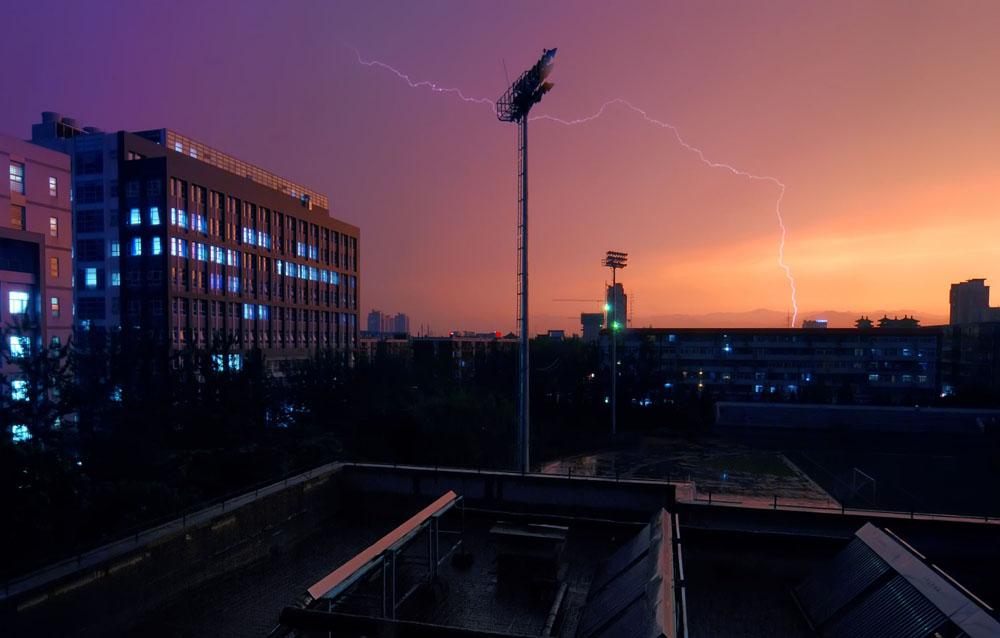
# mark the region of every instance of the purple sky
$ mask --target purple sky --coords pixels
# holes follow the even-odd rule
[[[516,128],[497,122],[488,105],[463,102],[453,94],[414,89],[385,69],[360,65],[349,45],[420,80],[494,100],[506,87],[503,60],[512,79],[536,60],[544,47],[558,47],[554,89],[533,112],[570,120],[594,115],[610,99],[622,97],[678,131],[710,159],[758,176],[773,176],[787,187],[781,208],[788,232],[784,258],[796,280],[800,314],[830,309],[871,313],[884,307],[945,315],[949,282],[996,275],[1000,182],[996,177],[1000,131],[1000,85],[995,78],[1000,52],[1000,5],[994,2],[768,2],[721,3],[445,2],[386,3],[246,2],[14,3],[4,9],[5,96],[0,102],[0,131],[25,138],[42,110],[54,110],[108,130],[168,127],[329,195],[334,215],[362,227],[363,308],[409,313],[413,329],[512,330],[515,305]],[[705,165],[672,134],[620,105],[611,105],[601,118],[572,127],[544,120],[531,123],[531,257],[532,331],[580,328],[574,317],[599,305],[552,301],[561,298],[597,299],[607,275],[599,260],[608,248],[631,253],[623,283],[635,299],[635,325],[655,324],[667,314],[791,308],[790,285],[777,261],[780,233],[775,212],[779,186]]]

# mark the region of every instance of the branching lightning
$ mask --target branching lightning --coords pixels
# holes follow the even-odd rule
[[[776,177],[764,175],[758,175],[738,169],[729,164],[716,162],[707,158],[702,150],[686,142],[681,135],[677,127],[652,117],[644,110],[621,98],[615,98],[604,103],[597,112],[590,116],[571,120],[562,119],[549,115],[539,115],[528,117],[529,121],[545,120],[568,126],[583,124],[593,121],[603,116],[608,108],[615,105],[621,105],[639,115],[647,122],[671,131],[680,146],[697,155],[700,161],[707,166],[727,170],[736,175],[755,181],[771,182],[779,188],[779,193],[776,203],[775,210],[781,233],[781,237],[778,249],[778,264],[784,271],[791,289],[792,325],[795,325],[798,312],[795,281],[789,267],[784,261],[784,254],[787,232],[780,207],[786,192],[786,185]],[[355,47],[349,47],[354,51],[360,64],[371,67],[377,66],[391,72],[404,81],[412,88],[426,87],[436,92],[445,92],[454,94],[464,101],[489,105],[493,110],[495,103],[492,99],[468,97],[458,88],[444,88],[428,81],[413,82],[407,75],[387,64],[376,60],[365,61]]]

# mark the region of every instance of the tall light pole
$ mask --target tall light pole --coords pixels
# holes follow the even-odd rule
[[[528,308],[528,171],[527,124],[529,111],[554,85],[545,80],[551,72],[556,48],[543,50],[542,56],[536,64],[517,79],[496,103],[497,116],[500,121],[515,122],[519,125],[519,200],[520,216],[518,224],[518,291],[519,337],[518,421],[517,444],[520,472],[529,471],[529,355]]]
[[[613,294],[612,309],[612,320],[610,324],[611,332],[611,370],[612,374],[611,393],[611,420],[612,434],[616,435],[616,389],[617,369],[618,365],[616,351],[617,336],[620,328],[617,318],[618,301],[616,279],[616,271],[627,266],[628,253],[615,251],[607,251],[605,258],[601,264],[612,269],[613,279],[612,290]]]

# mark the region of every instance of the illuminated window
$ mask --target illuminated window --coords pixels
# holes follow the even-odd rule
[[[88,289],[95,289],[97,286],[97,270],[96,266],[91,268],[85,268],[85,284]]]
[[[19,443],[27,441],[33,438],[26,425],[21,424],[11,425],[12,439],[13,443]],[[23,400],[23,396],[16,400]],[[22,385],[24,380],[19,380]],[[21,393],[26,395],[22,389]]]
[[[57,257],[50,257],[50,276],[54,278],[58,278],[59,274],[59,261]]]
[[[9,314],[24,314],[28,312],[29,293],[21,291],[10,291],[8,295],[9,303]]]
[[[112,271],[111,276],[111,286],[120,286],[120,272],[116,271]]]
[[[120,256],[120,245],[118,241],[111,241],[111,256],[115,257]]]
[[[54,237],[58,237],[58,219],[55,217],[50,217],[49,222],[49,230],[50,236]]]
[[[11,161],[10,164],[9,174],[10,178],[10,189],[12,193],[19,193],[23,195],[25,193],[24,184],[24,164],[22,163]]]
[[[161,238],[158,236],[154,236],[152,239],[152,255],[159,255],[162,253]]]
[[[57,178],[53,176],[49,176],[49,193],[51,197],[58,197],[58,185]]]
[[[135,256],[140,256],[142,253],[142,245],[140,237],[133,237],[130,243],[130,255]]]
[[[160,225],[160,216],[158,207],[151,207],[149,215],[150,219],[150,225]]]
[[[27,382],[23,379],[15,379],[11,381],[11,399],[15,401],[22,401],[27,400]]]
[[[50,305],[51,313],[53,317],[59,317],[60,313],[60,305],[58,297],[50,297]]]
[[[28,338],[20,336],[9,336],[9,346],[10,356],[14,358],[25,356],[29,345]]]
[[[254,319],[254,314],[255,306],[252,304],[244,304],[243,313],[243,319]]]
[[[259,305],[258,310],[258,317],[265,320],[269,318],[269,311],[268,306],[264,305]]]
[[[141,225],[141,217],[139,208],[131,208],[130,210],[129,225]]]
[[[183,146],[181,142],[175,140],[174,145],[174,151],[179,152],[183,153]]]

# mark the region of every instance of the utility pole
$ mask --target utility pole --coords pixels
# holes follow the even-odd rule
[[[616,420],[616,385],[618,364],[616,350],[617,339],[620,327],[617,317],[618,298],[616,280],[616,271],[627,266],[628,253],[616,251],[607,251],[606,256],[602,263],[606,267],[611,268],[613,277],[612,292],[613,297],[612,306],[612,320],[610,324],[611,332],[611,369],[612,376],[611,387],[611,427],[612,435],[616,435],[617,431]]]
[[[517,451],[520,472],[529,472],[529,345],[528,312],[528,147],[527,123],[529,110],[554,86],[545,80],[551,72],[556,48],[544,50],[542,56],[534,66],[519,77],[496,103],[497,116],[500,121],[517,123],[519,127],[519,204],[520,213],[517,230],[518,238],[518,289],[519,359]]]

